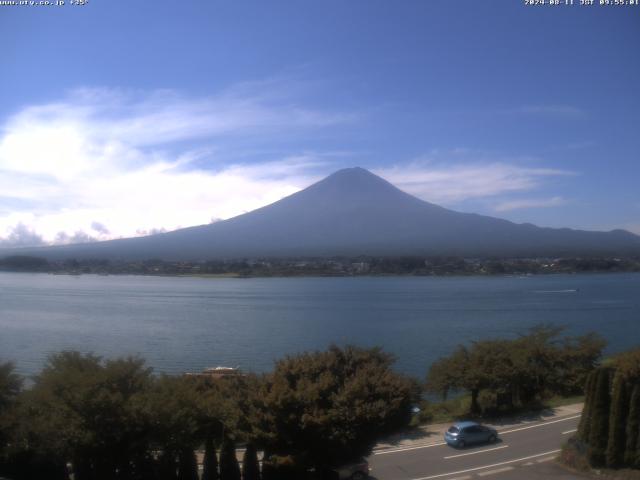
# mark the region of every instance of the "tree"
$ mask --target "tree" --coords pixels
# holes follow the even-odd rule
[[[587,455],[590,463],[594,466],[604,466],[606,463],[606,450],[608,441],[610,404],[610,384],[611,370],[607,368],[600,368],[598,372],[591,413],[588,451]]]
[[[585,399],[578,429],[578,436],[582,441],[588,442],[591,422],[592,409],[593,399],[595,396],[596,383],[598,372],[597,370],[591,372],[587,378],[585,389]]]
[[[36,479],[59,480],[69,480],[69,475],[66,466],[54,457],[39,454],[31,450],[22,450],[12,454],[0,472],[4,476],[13,480],[31,480]]]
[[[14,373],[14,365],[10,362],[0,364],[0,473],[2,473],[3,465],[7,460],[6,455],[6,445],[8,441],[9,433],[15,429],[16,415],[11,413],[16,399],[21,390],[22,384],[22,378]]]
[[[236,454],[235,442],[228,438],[222,443],[220,462],[220,480],[241,480],[241,473]]]
[[[555,370],[553,390],[563,395],[574,395],[584,393],[587,377],[598,365],[602,355],[606,342],[599,334],[591,332],[579,337],[567,337],[562,340],[562,344],[558,351],[558,357],[555,363]]]
[[[628,410],[627,425],[625,431],[625,439],[626,443],[623,459],[625,466],[634,467],[640,467],[640,365],[640,348],[634,349],[615,356],[612,363],[615,368],[618,375],[624,379],[627,386],[627,391],[630,395]]]
[[[177,471],[177,465],[175,453],[171,451],[165,450],[161,454],[158,460],[159,480],[178,480]]]
[[[46,259],[38,257],[17,255],[15,256],[11,256],[0,259],[0,269],[3,270],[15,271],[32,272],[40,272],[48,270],[51,267]]]
[[[427,390],[441,395],[443,401],[447,399],[449,392],[465,387],[464,377],[469,367],[469,356],[466,347],[462,346],[458,346],[451,356],[441,358],[432,364],[428,372],[426,386]]]
[[[489,390],[496,397],[496,408],[505,405],[509,408],[513,407],[516,400],[522,397],[530,397],[529,391],[537,392],[542,376],[539,366],[532,365],[526,337],[520,339],[510,340],[485,340],[471,343],[470,349],[460,345],[452,355],[434,363],[429,372],[427,382],[427,390],[443,394],[443,398],[451,390],[467,390],[471,395],[470,413],[478,414],[482,411],[478,400],[481,391]]]
[[[307,353],[288,357],[277,362],[274,372],[266,378],[263,387],[263,428],[277,434],[265,439],[267,449],[279,458],[291,457],[296,464],[319,467],[351,460],[369,454],[379,437],[408,425],[411,414],[411,406],[418,396],[418,386],[407,378],[392,371],[393,357],[377,348],[365,349],[349,346],[342,348],[332,345],[327,351]]]
[[[493,407],[498,407],[498,398],[510,408],[513,406],[513,399],[518,391],[519,379],[518,360],[514,350],[514,342],[506,340],[489,340],[480,342],[474,342],[469,354],[469,368],[467,372],[465,381],[467,385],[471,387],[472,400],[471,405],[471,413],[479,413],[481,409],[478,403],[478,395],[481,389],[488,390],[495,394],[496,403]]]
[[[623,464],[625,449],[625,433],[627,420],[629,399],[627,395],[626,381],[623,375],[616,373],[613,383],[613,390],[609,420],[608,443],[606,453],[606,460],[609,467],[615,468],[619,467]]]
[[[144,417],[140,401],[150,382],[150,372],[142,360],[134,358],[120,359],[104,362],[98,357],[72,352],[62,352],[51,357],[40,374],[35,378],[33,387],[23,395],[21,406],[21,416],[29,420],[21,426],[18,441],[28,446],[28,451],[44,457],[53,456],[64,465],[68,461],[72,462],[76,480],[114,476],[116,471],[124,478],[130,475],[134,463],[145,456],[148,449]]]
[[[143,404],[148,418],[149,432],[152,440],[151,445],[154,449],[162,451],[173,456],[177,456],[185,449],[189,448],[193,449],[200,444],[201,430],[199,422],[199,415],[198,404],[199,394],[190,378],[174,377],[164,375],[155,379],[145,396]]]
[[[203,471],[202,480],[219,480],[218,468],[218,464],[216,452],[215,444],[212,438],[208,437],[205,442],[205,452],[203,462]]]
[[[613,363],[617,372],[630,382],[640,382],[640,348],[636,348],[620,354],[613,358]]]
[[[640,466],[640,433],[636,441],[636,450],[635,463],[634,461],[631,465],[635,467],[636,467]]]
[[[528,332],[512,343],[512,354],[517,358],[517,382],[515,387],[518,391],[522,405],[544,397],[547,392],[553,390],[557,382],[554,381],[563,363],[559,361],[564,349],[560,345],[559,335],[563,332],[563,327],[541,324],[530,328]]]
[[[573,394],[582,392],[588,373],[596,367],[605,342],[597,334],[589,334],[579,337],[560,337],[563,328],[545,325],[539,325],[532,328],[525,334],[513,339],[496,339],[473,342],[469,347],[460,346],[449,356],[436,361],[430,368],[427,379],[427,390],[442,395],[444,400],[450,391],[464,390],[470,393],[472,414],[480,413],[479,396],[482,391],[487,391],[495,400],[495,405],[485,405],[484,408],[513,408],[516,404],[525,405],[541,400],[550,394]]]
[[[183,448],[180,452],[179,457],[178,476],[178,480],[199,480],[198,471],[197,461],[194,450],[189,448]]]
[[[637,454],[640,446],[638,442],[640,435],[640,385],[635,385],[632,391],[629,404],[629,413],[627,421],[626,433],[626,446],[624,454],[624,464],[628,466],[637,467],[640,465],[639,458]]]
[[[15,367],[12,362],[6,362],[4,363],[0,363],[0,413],[9,407],[13,402],[21,390],[23,381],[21,377],[14,372]]]
[[[246,448],[243,459],[243,467],[242,471],[243,475],[243,480],[260,480],[260,474],[259,465],[256,448],[254,444],[249,443]]]
[[[578,431],[579,439],[587,445],[587,458],[590,464],[595,467],[607,466],[613,468],[640,466],[640,348],[616,356],[589,376],[587,383],[585,405]]]

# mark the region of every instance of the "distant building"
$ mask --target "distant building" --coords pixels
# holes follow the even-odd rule
[[[356,262],[351,264],[351,268],[354,273],[365,273],[369,272],[370,268],[370,266],[368,262]]]

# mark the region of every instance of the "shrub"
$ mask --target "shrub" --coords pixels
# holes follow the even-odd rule
[[[638,450],[640,446],[640,385],[635,385],[633,388],[630,399],[630,405],[626,431],[626,446],[624,456],[624,463],[629,466],[636,467],[640,466],[640,459],[638,455]]]
[[[616,374],[613,384],[613,389],[609,422],[608,442],[606,454],[607,466],[615,468],[623,465],[625,450],[625,434],[629,400],[627,392],[626,381],[622,375]]]
[[[610,403],[610,382],[611,372],[608,368],[603,368],[598,371],[596,383],[596,388],[594,394],[592,410],[590,417],[590,425],[588,457],[591,464],[595,466],[604,466],[606,463],[606,450],[608,442]]]

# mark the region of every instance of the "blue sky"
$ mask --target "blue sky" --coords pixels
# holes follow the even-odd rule
[[[340,168],[358,165],[369,169],[419,197],[451,208],[546,226],[597,229],[625,228],[640,234],[640,95],[637,84],[640,72],[640,7],[525,6],[521,1],[244,1],[188,0],[179,2],[91,0],[84,6],[0,6],[0,244],[11,245],[42,242],[59,243],[145,234],[227,218],[277,200]]]

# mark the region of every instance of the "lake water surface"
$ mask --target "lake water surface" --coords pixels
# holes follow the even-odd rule
[[[367,346],[380,345],[397,356],[397,370],[423,378],[430,362],[451,352],[456,345],[483,338],[513,336],[540,322],[565,325],[570,335],[598,331],[609,341],[608,352],[615,352],[640,344],[640,274],[598,274],[513,277],[406,277],[214,279],[166,277],[23,274],[0,273],[0,360],[13,360],[20,374],[36,374],[50,353],[69,348],[106,356],[140,354],[158,372],[179,373],[216,365],[235,366],[258,372],[271,370],[274,360],[288,353],[324,348],[332,342]]]

